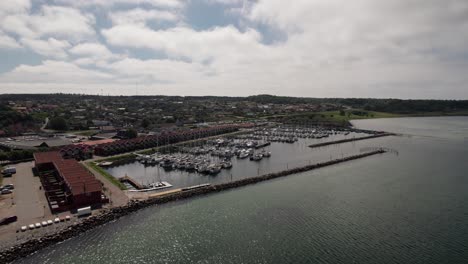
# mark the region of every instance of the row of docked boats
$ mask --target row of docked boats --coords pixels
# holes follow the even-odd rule
[[[206,143],[202,146],[188,147],[182,147],[178,150],[182,153],[193,155],[203,155],[208,156],[217,157],[221,159],[230,159],[234,157],[242,158],[247,158],[253,155],[256,149],[264,148],[272,144],[271,142],[262,140],[262,141],[251,140],[243,139],[239,139],[223,139],[223,141],[216,140],[216,141]],[[263,153],[267,156],[272,154],[267,154]]]
[[[239,159],[244,159],[248,158],[253,161],[259,161],[263,159],[263,158],[267,158],[271,157],[271,152],[264,150],[260,152],[254,153],[256,152],[252,149],[242,149],[237,157]]]
[[[276,142],[280,142],[291,143],[295,142],[299,138],[312,138],[317,139],[326,138],[332,135],[342,134],[345,135],[351,134],[349,130],[328,129],[321,127],[310,128],[298,127],[277,127],[273,128],[264,128],[254,131],[253,136],[256,138],[260,137],[269,141]]]
[[[231,157],[236,157],[239,159],[246,159],[248,158],[253,161],[259,161],[265,158],[271,157],[271,152],[264,150],[257,152],[252,148],[246,149],[237,149],[224,152],[228,154],[221,155],[214,159],[207,155],[196,155],[184,153],[166,154],[161,154],[157,153],[153,155],[145,155],[137,154],[137,160],[141,163],[150,166],[159,166],[166,170],[174,170],[174,169],[191,172],[198,172],[198,173],[215,175],[219,173],[224,169],[231,169],[233,165],[231,161]]]
[[[179,153],[175,154],[167,154],[163,155],[158,153],[154,155],[137,155],[137,160],[141,163],[147,165],[158,165],[166,170],[171,170],[175,169],[180,170],[191,172],[198,172],[198,173],[215,175],[219,173],[223,169],[228,169],[232,168],[232,162],[228,159],[223,159],[216,161],[206,157],[202,156],[196,156],[188,154],[183,154]]]

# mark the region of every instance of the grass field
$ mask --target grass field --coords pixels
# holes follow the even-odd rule
[[[356,110],[346,110],[348,111],[344,111],[344,115],[341,115],[339,111],[320,112],[317,115],[322,118],[330,120],[341,121],[348,121],[357,119],[361,119],[384,118],[389,118],[402,117],[402,115],[389,113],[379,112],[370,111]],[[354,114],[357,113],[360,112],[360,114]],[[324,117],[321,116],[326,116]]]
[[[67,133],[75,134],[76,135],[87,136],[91,136],[98,133],[100,131],[98,130],[86,130],[82,131],[67,131]]]
[[[99,159],[99,161],[106,161],[110,162],[115,161],[127,159],[131,159],[136,157],[136,155],[132,153],[125,153],[127,154],[123,154],[112,156],[107,158]],[[140,154],[145,154],[138,151],[134,151]]]
[[[126,190],[127,189],[126,186],[117,179],[95,163],[93,162],[88,162],[87,164],[103,176],[109,181],[113,184],[115,185],[122,190]]]

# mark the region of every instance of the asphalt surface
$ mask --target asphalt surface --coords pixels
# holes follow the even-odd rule
[[[34,177],[32,172],[33,162],[24,163],[16,164],[17,173],[14,176],[13,181],[15,185],[14,199],[16,211],[16,215],[18,216],[18,223],[22,225],[31,224],[31,220],[39,220],[47,216],[52,216],[43,190],[39,189],[41,185],[39,177]]]

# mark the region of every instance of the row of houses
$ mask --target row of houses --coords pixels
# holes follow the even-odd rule
[[[245,124],[230,124],[205,128],[201,128],[177,132],[165,132],[158,135],[144,136],[138,137],[133,139],[121,140],[97,145],[94,149],[95,155],[104,156],[114,155],[126,152],[142,149],[162,146],[176,143],[184,141],[191,140],[233,132],[241,128],[251,127],[253,125],[243,123]]]

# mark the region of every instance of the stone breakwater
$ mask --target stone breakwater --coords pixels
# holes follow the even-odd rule
[[[8,263],[31,254],[39,250],[79,235],[96,227],[100,226],[136,211],[154,205],[163,204],[173,201],[190,198],[196,196],[212,193],[248,185],[294,174],[308,171],[345,162],[385,153],[385,150],[381,149],[364,153],[301,167],[244,179],[205,187],[186,191],[182,191],[142,201],[130,201],[127,205],[106,210],[99,214],[88,218],[55,234],[33,239],[9,248],[0,253],[0,263]]]
[[[331,145],[344,143],[356,141],[365,140],[369,139],[396,135],[392,133],[379,133],[373,135],[355,138],[344,139],[340,140],[326,142],[315,144],[309,145],[310,148],[314,148],[326,146]]]

